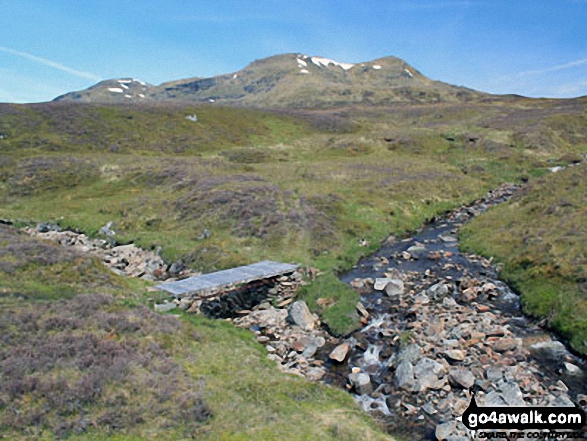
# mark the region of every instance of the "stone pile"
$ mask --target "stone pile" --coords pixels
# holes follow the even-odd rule
[[[315,357],[318,350],[332,340],[328,333],[320,328],[320,321],[318,317],[310,312],[305,302],[298,300],[287,308],[276,308],[267,303],[263,303],[255,310],[244,316],[234,320],[235,325],[253,330],[257,337],[258,341],[264,344],[269,353],[268,357],[277,362],[280,369],[284,372],[300,375],[312,381],[318,381],[325,375],[326,371],[323,361]]]
[[[304,301],[294,301],[299,287],[304,284],[304,275],[313,278],[317,270],[311,269],[299,269],[291,274],[278,277],[272,280],[266,280],[263,285],[255,284],[247,285],[228,292],[220,292],[204,296],[198,295],[188,296],[160,305],[155,305],[155,309],[170,310],[178,307],[189,312],[210,315],[210,311],[227,311],[219,305],[229,305],[230,317],[218,316],[233,322],[238,327],[249,329],[255,334],[258,341],[264,345],[268,352],[268,358],[275,361],[282,371],[302,376],[311,381],[320,381],[326,372],[324,362],[317,357],[319,350],[338,341],[321,328],[321,324],[317,315],[311,313]],[[258,292],[263,292],[264,297],[259,301]],[[218,308],[210,308],[211,303]],[[232,307],[242,305],[242,309]],[[246,303],[251,301],[255,304]]]
[[[102,229],[111,234],[105,234],[108,239],[90,238],[84,234],[71,231],[62,231],[58,225],[46,223],[39,223],[36,228],[24,228],[25,233],[36,236],[99,258],[107,267],[117,274],[132,277],[138,277],[149,280],[156,281],[168,280],[169,281],[198,275],[198,273],[188,269],[179,262],[167,265],[157,252],[142,249],[133,244],[123,245],[117,245],[112,239],[111,223]]]
[[[471,389],[477,390],[477,403],[482,406],[517,405],[574,406],[565,384],[556,378],[548,377],[531,356],[531,352],[541,351],[560,363],[579,368],[572,363],[573,358],[560,343],[547,340],[526,348],[522,339],[515,336],[510,326],[511,318],[488,306],[489,299],[512,295],[507,286],[495,281],[475,280],[475,284],[457,287],[454,280],[435,280],[421,285],[418,274],[406,274],[404,283],[409,289],[398,302],[388,297],[380,297],[378,308],[367,307],[373,318],[368,326],[346,342],[353,351],[349,363],[348,386],[355,392],[367,411],[378,410],[385,415],[397,415],[413,424],[450,424],[453,440],[468,439],[464,426],[455,420],[469,407]],[[472,301],[465,303],[456,300],[470,298],[472,292],[475,296]]]

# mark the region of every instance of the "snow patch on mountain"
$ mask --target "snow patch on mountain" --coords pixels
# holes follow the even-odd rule
[[[339,66],[345,70],[351,69],[354,65],[355,64],[346,63],[342,63],[332,60],[326,58],[318,57],[312,57],[311,60],[314,64],[320,67],[329,67],[329,65]]]
[[[124,92],[122,88],[117,88],[112,87],[108,88],[108,91],[115,93],[122,93]]]

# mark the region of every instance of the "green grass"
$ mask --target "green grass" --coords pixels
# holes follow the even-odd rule
[[[554,174],[545,175],[530,186],[520,197],[479,217],[462,230],[462,243],[467,249],[489,256],[494,256],[503,266],[502,274],[522,295],[525,311],[540,318],[547,318],[550,325],[570,341],[571,346],[580,353],[587,354],[587,228],[585,221],[587,217],[586,202],[587,174],[585,165],[579,165]]]
[[[318,312],[321,316],[324,322],[328,324],[329,330],[332,333],[339,336],[348,334],[357,329],[359,320],[358,314],[356,310],[356,306],[359,300],[359,294],[346,284],[342,282],[332,273],[328,273],[318,276],[316,280],[307,285],[302,287],[299,294],[301,299],[305,301],[311,309]]]
[[[320,439],[388,439],[379,433],[365,415],[355,407],[351,396],[339,390],[308,382],[300,377],[279,374],[273,362],[267,361],[264,348],[255,341],[248,331],[237,329],[227,323],[188,316],[187,320],[196,326],[199,337],[199,360],[187,367],[193,376],[206,378],[206,401],[217,416],[204,429],[205,434],[201,439],[224,439],[245,440],[249,439],[278,440]]]

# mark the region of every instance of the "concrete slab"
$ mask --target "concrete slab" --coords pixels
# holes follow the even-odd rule
[[[269,278],[291,273],[297,269],[299,265],[294,265],[271,261],[263,261],[254,264],[243,266],[185,279],[180,281],[164,283],[155,286],[155,288],[165,291],[177,298],[180,298],[188,295],[207,294],[226,289],[236,285]]]

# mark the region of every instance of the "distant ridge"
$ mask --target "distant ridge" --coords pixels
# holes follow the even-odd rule
[[[475,101],[491,95],[429,79],[403,60],[392,56],[361,63],[344,63],[322,57],[291,53],[275,56],[255,61],[240,71],[208,78],[192,78],[164,83],[158,86],[150,85],[135,79],[116,79],[103,81],[87,89],[59,96],[53,101],[74,101],[96,103],[184,102],[202,102],[261,107],[292,108],[329,108],[355,104],[386,105],[397,103],[422,103]]]

